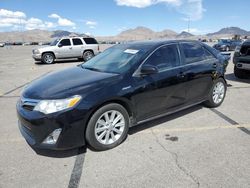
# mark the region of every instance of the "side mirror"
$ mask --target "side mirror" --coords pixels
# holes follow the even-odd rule
[[[58,45],[59,48],[63,46],[60,42]]]
[[[141,67],[140,74],[143,75],[147,75],[154,74],[158,73],[158,71],[157,67],[150,65],[144,65]]]

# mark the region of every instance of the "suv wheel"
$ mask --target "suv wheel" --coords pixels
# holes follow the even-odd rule
[[[102,107],[95,112],[90,119],[86,130],[86,139],[90,147],[95,150],[100,151],[101,151],[113,148],[119,145],[126,137],[128,132],[129,124],[129,116],[126,110],[123,106],[120,105],[115,103],[111,103]]]
[[[42,56],[42,62],[47,64],[51,64],[54,63],[55,58],[53,54],[51,53],[44,53]]]
[[[225,82],[224,79],[220,78],[219,79],[215,81],[211,90],[209,94],[208,99],[204,104],[208,107],[212,108],[220,106],[224,100],[226,93],[226,87],[227,87]]]
[[[234,73],[236,77],[242,79],[247,78],[247,75],[245,70],[239,69],[238,70],[237,66],[234,66]]]
[[[94,57],[94,53],[91,51],[85,51],[83,54],[83,59],[85,62],[89,60]]]

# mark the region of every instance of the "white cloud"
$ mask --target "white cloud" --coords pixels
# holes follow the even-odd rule
[[[52,18],[56,18],[56,19],[60,18],[60,16],[56,14],[52,13],[54,14],[52,14],[47,17]]]
[[[28,30],[37,29],[44,29],[51,28],[55,27],[55,24],[51,22],[45,22],[39,19],[35,18],[31,18],[27,20],[25,24],[25,28]]]
[[[47,17],[57,19],[57,24],[60,26],[75,26],[75,23],[68,19],[64,18],[63,18],[57,14],[54,13],[50,15]]]
[[[0,27],[4,28],[5,27],[11,27],[12,30],[23,29],[29,30],[34,29],[47,29],[55,27],[55,25],[54,23],[40,20],[41,19],[30,17],[32,18],[27,18],[25,12],[7,10],[3,9],[0,9]]]
[[[10,18],[26,18],[26,14],[22,12],[18,11],[12,11],[4,9],[0,9],[0,19],[1,17]]]
[[[189,28],[181,30],[187,32],[197,35],[201,35],[205,34],[209,32],[211,32],[211,30],[201,29],[203,30],[201,30],[197,28],[190,28],[188,29]]]
[[[92,21],[87,20],[85,21],[85,25],[86,25],[91,29],[95,29],[98,24],[96,21]]]
[[[203,7],[202,2],[204,0],[115,0],[116,4],[120,6],[126,6],[130,7],[143,8],[151,6],[156,4],[163,3],[165,4],[173,7],[179,12],[185,16],[183,19],[184,20],[193,20],[191,21],[199,20],[201,19],[205,10]]]

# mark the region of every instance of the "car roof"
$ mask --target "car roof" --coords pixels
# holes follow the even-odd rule
[[[129,42],[121,44],[122,45],[126,46],[128,48],[136,48],[134,49],[141,48],[156,48],[163,45],[168,44],[175,43],[188,42],[192,42],[202,44],[201,42],[193,40],[149,40],[147,41],[143,41]]]

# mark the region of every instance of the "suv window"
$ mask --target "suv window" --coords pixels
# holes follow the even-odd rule
[[[185,59],[185,63],[188,64],[195,62],[201,61],[205,59],[206,58],[205,55],[204,49],[197,43],[182,43],[181,45],[182,47]]]
[[[73,45],[83,45],[83,41],[82,43],[81,39],[77,38],[73,38],[75,39],[72,39],[73,43]]]
[[[70,40],[68,39],[62,39],[60,42],[61,45],[64,46],[71,46]]]
[[[177,47],[177,45],[174,44],[170,45],[164,46],[156,50],[147,60],[145,64],[147,64],[155,66],[160,70],[162,70],[175,67],[179,65],[179,55]]]
[[[84,40],[86,44],[98,44],[96,40],[93,38],[83,38],[83,40]]]

